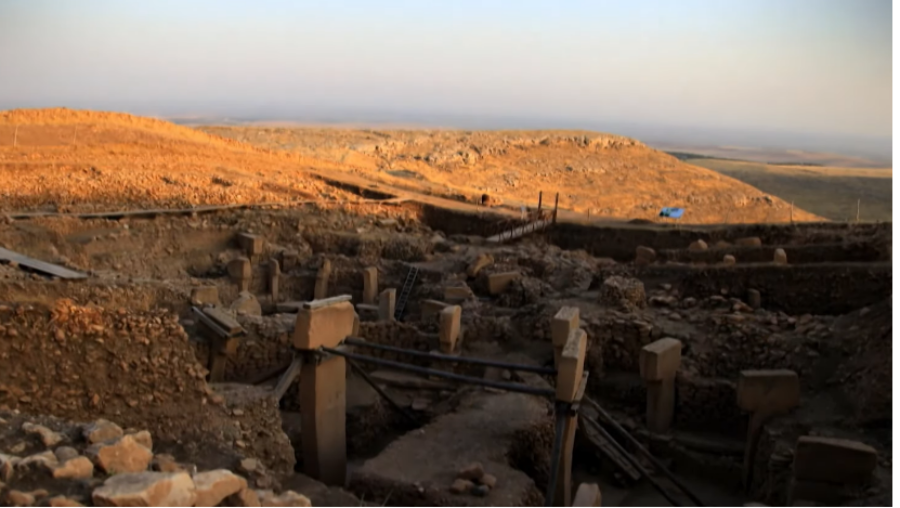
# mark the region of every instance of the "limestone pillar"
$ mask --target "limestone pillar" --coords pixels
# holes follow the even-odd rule
[[[314,292],[314,299],[319,300],[327,298],[329,281],[332,269],[330,260],[324,259],[317,275]]]
[[[262,254],[264,249],[264,238],[261,236],[248,233],[240,233],[238,236],[238,242],[248,258],[252,259]]]
[[[304,355],[304,363],[300,376],[299,392],[301,413],[303,466],[306,474],[328,485],[345,487],[347,477],[346,436],[346,360],[340,356],[322,356],[313,352],[320,346],[335,348],[352,332],[355,314],[352,304],[348,301],[338,301],[313,308],[303,308],[299,310],[292,343]]]
[[[655,433],[664,433],[668,431],[673,418],[675,402],[675,379],[681,360],[682,343],[678,339],[668,338],[663,338],[645,346],[640,352],[640,373],[647,386],[647,399],[646,414],[648,430]]]
[[[250,260],[244,256],[231,260],[227,266],[227,270],[231,280],[239,286],[239,292],[249,291],[250,284],[252,277],[252,268]]]
[[[368,267],[363,272],[363,304],[375,304],[376,302],[378,291],[378,272],[376,267]]]
[[[458,338],[460,333],[461,311],[461,306],[450,306],[443,309],[440,314],[440,329],[439,336],[441,352],[445,354],[452,354],[456,351]]]
[[[743,480],[745,488],[749,488],[752,478],[752,468],[761,429],[768,420],[775,416],[787,413],[800,404],[800,386],[798,374],[791,370],[746,370],[741,372],[737,388],[737,402],[741,410],[751,414],[744,456]]]
[[[551,338],[554,351],[554,365],[558,367],[561,354],[571,332],[580,326],[580,315],[579,308],[575,307],[562,307],[553,318],[551,322]]]
[[[576,492],[572,505],[574,507],[600,507],[602,499],[601,492],[597,484],[581,483]]]
[[[575,403],[579,398],[584,374],[584,363],[586,355],[587,341],[587,336],[583,329],[574,329],[570,334],[561,353],[558,368],[556,392],[556,397],[559,402]],[[575,437],[577,426],[577,414],[571,413],[566,416],[563,432],[563,442],[554,497],[553,506],[571,506],[572,461]]]
[[[381,292],[378,300],[379,312],[379,320],[386,321],[393,321],[394,319],[396,299],[396,288],[390,288]]]

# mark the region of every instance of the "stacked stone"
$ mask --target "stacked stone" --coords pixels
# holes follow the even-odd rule
[[[597,322],[586,321],[586,331],[592,340],[591,345],[600,344],[602,349],[602,355],[605,368],[612,371],[635,371],[637,367],[641,348],[651,342],[654,328],[652,324],[635,316],[613,312],[609,312],[601,316]]]
[[[209,423],[209,408],[202,403],[210,394],[204,381],[207,371],[196,360],[187,336],[174,315],[161,311],[141,313],[77,306],[68,300],[61,300],[51,310],[41,306],[17,305],[0,307],[0,361],[6,368],[0,369],[0,405],[34,413],[51,414],[77,420],[87,420],[97,416],[118,417],[127,425],[144,426],[164,437],[170,437],[178,430],[197,428]]]
[[[247,316],[237,319],[247,333],[240,341],[235,355],[229,359],[226,369],[225,379],[229,381],[246,381],[254,378],[262,373],[269,372],[291,361],[293,353],[291,346],[291,336],[296,318],[296,314],[277,314],[272,316],[260,317]]]
[[[722,435],[730,435],[741,438],[745,435],[746,418],[740,411],[736,403],[736,383],[728,379],[716,379],[702,378],[682,370],[676,378],[677,408],[675,412],[675,427],[683,430],[716,432]]]
[[[603,304],[611,308],[628,312],[646,307],[646,297],[643,284],[640,280],[619,276],[612,276],[604,280],[600,288],[599,297],[599,301]]]

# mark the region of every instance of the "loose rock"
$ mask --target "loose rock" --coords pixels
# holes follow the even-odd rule
[[[220,469],[196,474],[193,479],[196,493],[196,504],[199,506],[216,506],[224,499],[239,492],[247,487],[247,481],[243,478],[234,474],[230,470]]]
[[[457,478],[450,487],[450,491],[456,494],[463,494],[467,493],[474,487],[474,483],[469,480],[461,478]]]
[[[114,423],[104,419],[98,419],[97,421],[84,427],[82,432],[84,437],[88,443],[93,444],[112,440],[124,436],[123,429]]]
[[[111,477],[100,487],[95,490],[92,495],[93,500],[96,505],[119,506],[193,506],[196,498],[195,487],[191,477],[186,473],[171,473],[144,472],[119,474]]]
[[[261,506],[266,507],[311,507],[312,505],[308,498],[291,490],[284,491],[281,495],[275,496],[273,492],[269,490],[258,491],[257,495],[260,501]]]
[[[479,462],[475,462],[470,464],[462,469],[457,473],[457,478],[473,481],[479,481],[484,474],[484,470],[482,464]]]
[[[94,466],[89,458],[81,456],[69,460],[53,469],[52,476],[56,479],[83,479],[92,477]]]
[[[95,464],[108,474],[134,473],[146,470],[153,456],[151,451],[139,443],[129,434],[112,442],[96,444],[85,450],[85,454],[92,459]]]
[[[45,446],[49,448],[54,446],[63,441],[64,437],[60,434],[53,431],[46,427],[27,422],[22,425],[23,431],[30,435],[38,435]]]

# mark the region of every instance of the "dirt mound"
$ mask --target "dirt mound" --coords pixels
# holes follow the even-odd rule
[[[284,153],[277,153],[155,119],[124,114],[63,109],[0,111],[0,211],[36,210],[53,212],[111,210],[166,207],[183,208],[199,205],[232,204],[310,200],[317,201],[348,197],[344,193],[314,179],[303,170],[310,167],[328,168],[331,164]]]
[[[498,196],[504,203],[534,203],[540,191],[545,191],[545,203],[550,205],[551,193],[559,191],[560,207],[598,217],[654,219],[663,206],[686,207],[685,221],[696,223],[733,222],[785,222],[790,220],[790,205],[755,188],[710,170],[686,164],[673,157],[626,137],[583,131],[386,131],[300,128],[202,127],[203,131],[255,145],[340,163],[352,172],[390,184],[444,196],[464,195],[477,202],[483,194]],[[820,220],[816,216],[794,208],[794,220]]]

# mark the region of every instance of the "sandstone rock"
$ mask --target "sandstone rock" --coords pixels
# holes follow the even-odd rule
[[[241,471],[247,474],[259,473],[262,469],[262,465],[257,459],[253,458],[246,458],[241,460],[239,467]]]
[[[450,491],[456,494],[465,494],[471,491],[474,486],[473,482],[469,480],[461,478],[457,478],[452,484],[450,488]]]
[[[195,475],[193,479],[196,493],[196,506],[216,506],[226,498],[238,493],[242,490],[247,488],[247,481],[243,478],[234,474],[230,471],[222,469],[199,473]]]
[[[649,247],[639,246],[635,251],[634,265],[641,266],[652,264],[656,259],[656,251]]]
[[[150,432],[145,430],[143,430],[129,435],[137,442],[137,443],[152,451],[153,445],[152,436]]]
[[[175,460],[173,456],[166,454],[155,455],[151,463],[151,468],[155,471],[169,473],[181,472],[186,470]]]
[[[80,456],[79,452],[75,448],[67,446],[63,446],[57,448],[54,453],[58,461],[61,463],[65,462],[69,460]]]
[[[474,462],[461,469],[457,474],[457,478],[469,480],[474,482],[480,480],[484,474],[484,470],[482,464],[479,462]]]
[[[84,427],[82,431],[84,437],[88,443],[93,444],[112,440],[120,437],[124,435],[122,428],[115,424],[104,419],[98,419],[97,421]]]
[[[186,473],[174,473],[142,472],[118,474],[107,479],[102,486],[94,490],[92,496],[95,506],[193,506],[196,496],[194,484],[190,476]]]
[[[727,266],[731,266],[736,264],[736,260],[734,256],[729,254],[725,254],[727,255],[724,255],[722,260],[722,264]]]
[[[747,238],[742,238],[735,240],[734,244],[737,246],[746,247],[758,247],[762,246],[762,240],[758,237],[745,237]]]
[[[118,439],[110,442],[95,444],[85,450],[85,454],[99,467],[108,474],[135,473],[146,470],[153,456],[151,451],[139,443],[130,435],[126,435]]]
[[[728,242],[723,240],[720,240],[715,243],[713,247],[718,249],[722,249],[731,247],[731,243]]]
[[[241,291],[238,297],[231,305],[229,309],[238,315],[261,316],[262,312],[261,305],[255,296],[251,293],[247,291]]]
[[[60,434],[55,432],[44,426],[27,422],[22,425],[23,431],[30,435],[35,435],[39,436],[43,444],[47,447],[52,447],[63,441],[64,437]]]
[[[788,264],[787,256],[784,250],[779,248],[774,251],[773,261],[775,264],[784,265]]]
[[[11,479],[16,465],[19,462],[20,458],[15,456],[0,453],[0,480],[7,482]]]
[[[222,504],[225,506],[242,507],[260,507],[260,502],[257,493],[253,489],[245,488],[240,491],[226,498]]]
[[[688,248],[689,251],[704,251],[708,249],[708,245],[704,240],[698,239],[690,244]]]
[[[83,479],[92,477],[94,467],[92,461],[86,457],[81,456],[67,460],[61,465],[53,468],[52,475],[54,479]]]
[[[17,470],[40,469],[51,470],[60,463],[53,452],[48,450],[44,452],[25,457],[16,462],[15,466]]]
[[[492,489],[496,486],[497,480],[496,476],[486,473],[479,479],[479,483],[488,487]]]
[[[261,506],[266,507],[312,507],[311,501],[307,497],[290,490],[285,491],[280,495],[276,496],[271,490],[257,491],[257,493]]]
[[[27,506],[32,506],[36,501],[35,496],[29,493],[24,492],[17,490],[10,490],[7,495],[7,501],[10,506],[18,506],[22,507]]]
[[[74,500],[64,496],[57,496],[49,499],[49,505],[52,507],[83,507],[84,505]]]

